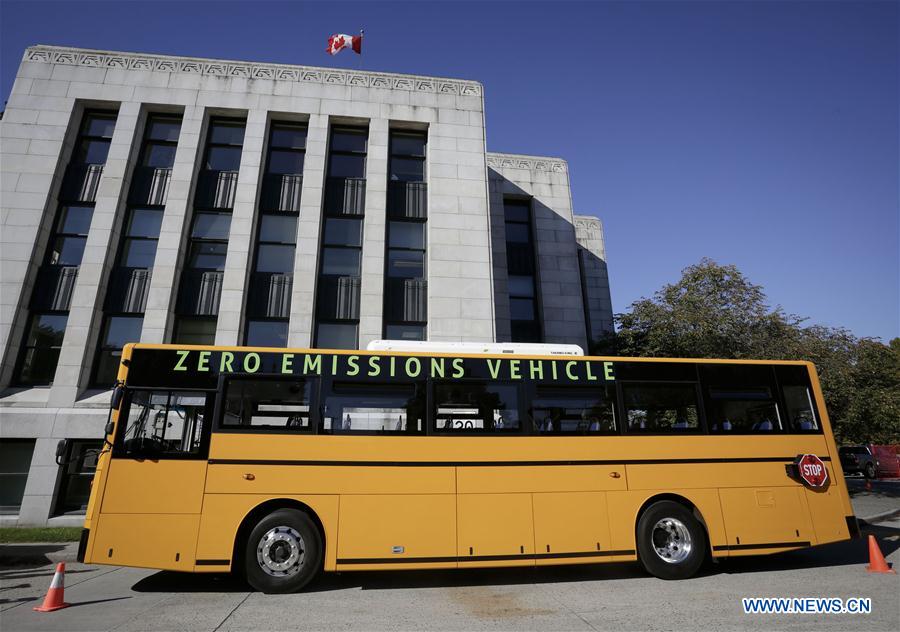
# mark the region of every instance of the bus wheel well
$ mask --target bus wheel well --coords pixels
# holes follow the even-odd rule
[[[680,504],[692,512],[704,529],[709,549],[708,554],[712,553],[708,527],[705,519],[696,505],[686,498],[678,494],[666,493],[653,495],[645,501],[637,512],[634,525],[636,542],[637,540],[637,529],[642,515],[653,504],[660,501],[671,501]]]
[[[323,551],[325,546],[325,531],[322,523],[315,511],[307,505],[296,500],[285,498],[267,500],[253,508],[243,519],[237,531],[233,547],[232,562],[232,568],[239,570],[243,562],[243,552],[246,541],[256,524],[265,516],[279,509],[295,509],[304,513],[311,519],[318,529],[322,541]]]

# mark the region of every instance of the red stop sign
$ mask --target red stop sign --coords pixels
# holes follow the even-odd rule
[[[828,474],[824,463],[818,456],[811,454],[803,454],[797,462],[798,473],[801,479],[811,488],[816,488],[824,486],[828,480]]]

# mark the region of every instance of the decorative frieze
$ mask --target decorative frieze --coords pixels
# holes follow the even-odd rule
[[[82,49],[47,46],[37,46],[26,49],[23,61],[32,62],[117,69],[146,70],[161,72],[197,74],[212,76],[235,77],[354,86],[469,96],[482,96],[482,87],[478,82],[436,78],[424,78],[418,76],[320,68],[279,64],[263,64],[222,61],[193,58],[94,51]]]
[[[567,164],[564,160],[546,157],[528,156],[513,154],[489,153],[486,156],[488,167],[499,168],[526,169],[532,171],[548,171],[562,173],[567,172]]]

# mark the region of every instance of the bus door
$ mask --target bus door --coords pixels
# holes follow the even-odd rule
[[[128,389],[118,425],[90,561],[177,570],[192,570],[204,489],[215,392],[198,391]]]

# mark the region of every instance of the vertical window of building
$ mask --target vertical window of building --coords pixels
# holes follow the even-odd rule
[[[427,194],[425,174],[427,135],[423,132],[395,131],[390,133],[388,180],[388,217],[386,241],[386,266],[384,300],[384,334],[385,339],[425,340],[427,319],[427,281],[425,265],[426,241],[426,204]]]
[[[14,378],[15,383],[22,385],[50,385],[53,380],[66,327],[71,299],[85,247],[91,222],[98,185],[106,159],[116,119],[116,113],[89,111],[84,114],[71,158],[65,172],[59,196],[59,206],[56,212],[43,262],[38,273],[31,299],[30,312]]]
[[[107,290],[102,328],[91,382],[93,386],[108,387],[115,382],[122,350],[125,344],[140,340],[151,273],[156,252],[181,123],[181,117],[167,115],[150,115],[146,123],[138,164],[133,173],[119,247]]]
[[[35,439],[2,439],[0,443],[0,514],[15,514],[19,512],[22,501],[35,444]]]
[[[532,226],[530,200],[505,199],[504,206],[509,300],[510,300],[511,338],[512,342],[541,342],[542,336],[537,304],[535,256]]]
[[[215,118],[210,121],[204,155],[194,197],[194,209],[176,306],[176,317],[173,342],[184,344],[214,344],[215,334],[233,206],[245,130],[245,120]]]
[[[95,472],[99,455],[103,445],[103,440],[68,440],[63,465],[61,465],[53,515],[72,514],[81,514],[86,510],[90,494],[91,482]]]
[[[245,344],[255,346],[283,347],[287,345],[288,326],[300,200],[307,130],[303,125],[273,122],[270,130],[268,153],[260,203],[256,248],[248,294]]]
[[[330,137],[316,302],[316,320],[314,346],[321,348],[352,349],[358,347],[358,334],[363,217],[365,202],[365,180],[368,130],[364,128],[332,127]]]

